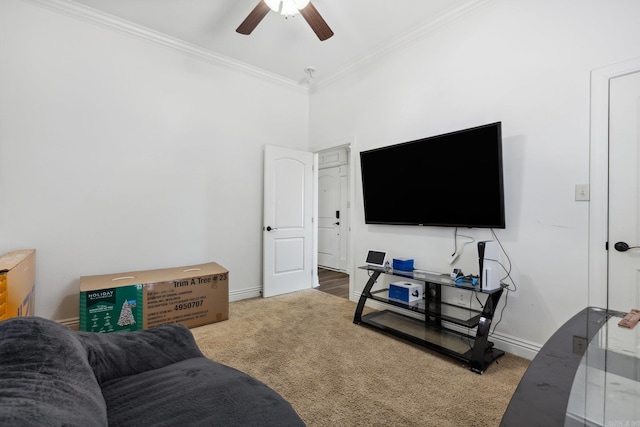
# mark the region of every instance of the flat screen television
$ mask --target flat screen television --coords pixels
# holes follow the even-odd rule
[[[504,190],[503,179],[501,121],[472,128],[361,152],[360,156],[365,220],[366,224],[383,224],[491,228],[505,228]]]

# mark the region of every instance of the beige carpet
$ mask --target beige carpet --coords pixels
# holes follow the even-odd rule
[[[519,381],[529,364],[528,360],[507,354],[494,363],[481,375],[472,372],[462,363],[352,322],[356,303],[315,290],[308,290],[266,299],[258,298],[230,303],[230,320],[191,329],[206,357],[246,372],[270,386],[290,402],[308,426],[497,426]]]

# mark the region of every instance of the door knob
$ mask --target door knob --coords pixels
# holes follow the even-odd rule
[[[620,252],[624,252],[630,249],[640,248],[640,246],[631,246],[631,247],[625,242],[616,242],[614,246],[615,249]]]
[[[263,228],[267,231],[277,230],[277,228],[273,228],[270,226],[265,227],[267,228]]]

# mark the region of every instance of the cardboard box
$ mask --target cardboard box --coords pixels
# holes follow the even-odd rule
[[[19,250],[10,252],[0,257],[0,321],[12,317],[27,316],[33,316],[35,312],[35,250],[31,249]]]
[[[389,289],[389,298],[409,303],[422,300],[424,290],[423,285],[407,282],[396,282],[390,284]]]
[[[111,332],[140,330],[171,323],[179,323],[191,328],[228,319],[229,305],[228,270],[216,263],[209,263],[191,266],[123,273],[80,277],[80,331]]]
[[[18,250],[10,252],[0,257],[0,320],[4,320],[12,317],[31,316],[35,314],[35,249],[28,249],[26,250]]]

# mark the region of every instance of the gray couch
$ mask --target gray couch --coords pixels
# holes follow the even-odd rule
[[[142,331],[106,334],[73,331],[58,323],[38,317],[19,317],[0,322],[0,426],[6,426],[172,426],[304,426],[303,422],[288,402],[263,383],[235,369],[212,361],[203,356],[188,328],[180,325],[167,325]]]

